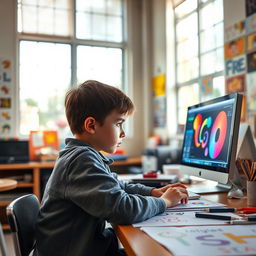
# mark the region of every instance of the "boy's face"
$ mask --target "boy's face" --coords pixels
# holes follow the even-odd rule
[[[127,117],[127,115],[123,115],[119,113],[116,111],[112,111],[105,119],[103,125],[101,125],[97,122],[96,121],[97,124],[95,130],[94,143],[94,147],[99,151],[104,151],[108,153],[114,153],[119,146],[121,145],[122,141],[125,136],[125,133],[123,129],[123,124],[125,121]]]

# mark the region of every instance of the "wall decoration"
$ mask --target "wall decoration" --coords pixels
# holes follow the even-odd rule
[[[248,54],[247,55],[247,71],[250,72],[256,71],[256,51]]]
[[[160,96],[165,95],[165,82],[166,84],[165,74],[161,74],[161,75],[153,77],[152,81],[153,91],[155,96]]]
[[[252,15],[251,16],[246,18],[246,33],[249,34],[250,34],[256,31],[256,13]]]
[[[5,137],[13,136],[12,124],[12,120],[14,120],[12,117],[14,111],[13,110],[13,97],[11,89],[13,85],[12,82],[13,82],[12,75],[12,65],[11,61],[5,58],[0,58],[0,111],[0,137],[4,136]]]
[[[246,0],[246,15],[247,17],[255,13],[256,13],[256,1],[254,0]]]
[[[247,74],[247,93],[246,91],[248,102],[248,110],[251,110],[256,111],[256,72],[252,72]]]
[[[256,49],[256,32],[253,33],[247,36],[247,52],[255,51]]]
[[[245,38],[243,37],[240,38],[232,41],[225,44],[225,59],[230,59],[240,55],[244,53],[245,51]]]
[[[246,30],[245,29],[245,22],[244,20],[239,22],[231,26],[226,28],[225,31],[225,42],[227,42],[235,39],[244,35],[245,35]]]
[[[231,77],[226,80],[226,92],[227,94],[237,92],[244,92],[245,90],[245,74],[242,74],[242,75]]]
[[[166,127],[166,97],[164,96],[158,96],[160,97],[156,97],[153,99],[154,105],[154,127],[156,128],[160,127],[162,128]]]
[[[226,77],[234,76],[240,74],[245,73],[246,71],[246,56],[244,55],[242,55],[240,56],[226,61],[225,66],[226,73]]]
[[[200,85],[201,93],[204,95],[208,95],[212,94],[213,88],[213,80],[212,76],[210,76],[202,78]]]

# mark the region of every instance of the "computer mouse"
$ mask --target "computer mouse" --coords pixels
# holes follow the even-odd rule
[[[243,197],[244,195],[242,190],[238,188],[232,188],[228,193],[228,198],[235,198],[239,199]]]

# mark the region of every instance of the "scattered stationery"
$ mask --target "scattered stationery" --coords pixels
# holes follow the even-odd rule
[[[197,218],[195,217],[195,213],[191,211],[187,212],[165,212],[162,214],[153,217],[145,221],[134,224],[132,225],[135,227],[157,227],[163,226],[161,227],[168,226],[189,226],[210,225],[221,225],[226,224],[228,223],[224,220],[220,219],[220,220],[213,219]],[[224,217],[225,216],[232,216],[235,220],[235,218],[240,219],[238,215],[227,213],[222,213]]]
[[[150,236],[169,250],[176,256],[188,256],[192,255],[203,256],[208,255],[206,256],[241,255],[256,255],[256,225],[223,225],[219,226],[204,226],[182,227],[146,227],[140,228]]]
[[[256,213],[256,207],[247,207],[243,208],[213,208],[205,209],[204,211],[211,213],[226,212],[237,212],[245,214]]]

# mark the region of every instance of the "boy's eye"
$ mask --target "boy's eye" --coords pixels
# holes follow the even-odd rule
[[[117,123],[116,125],[117,127],[121,127],[122,125],[122,123]]]

